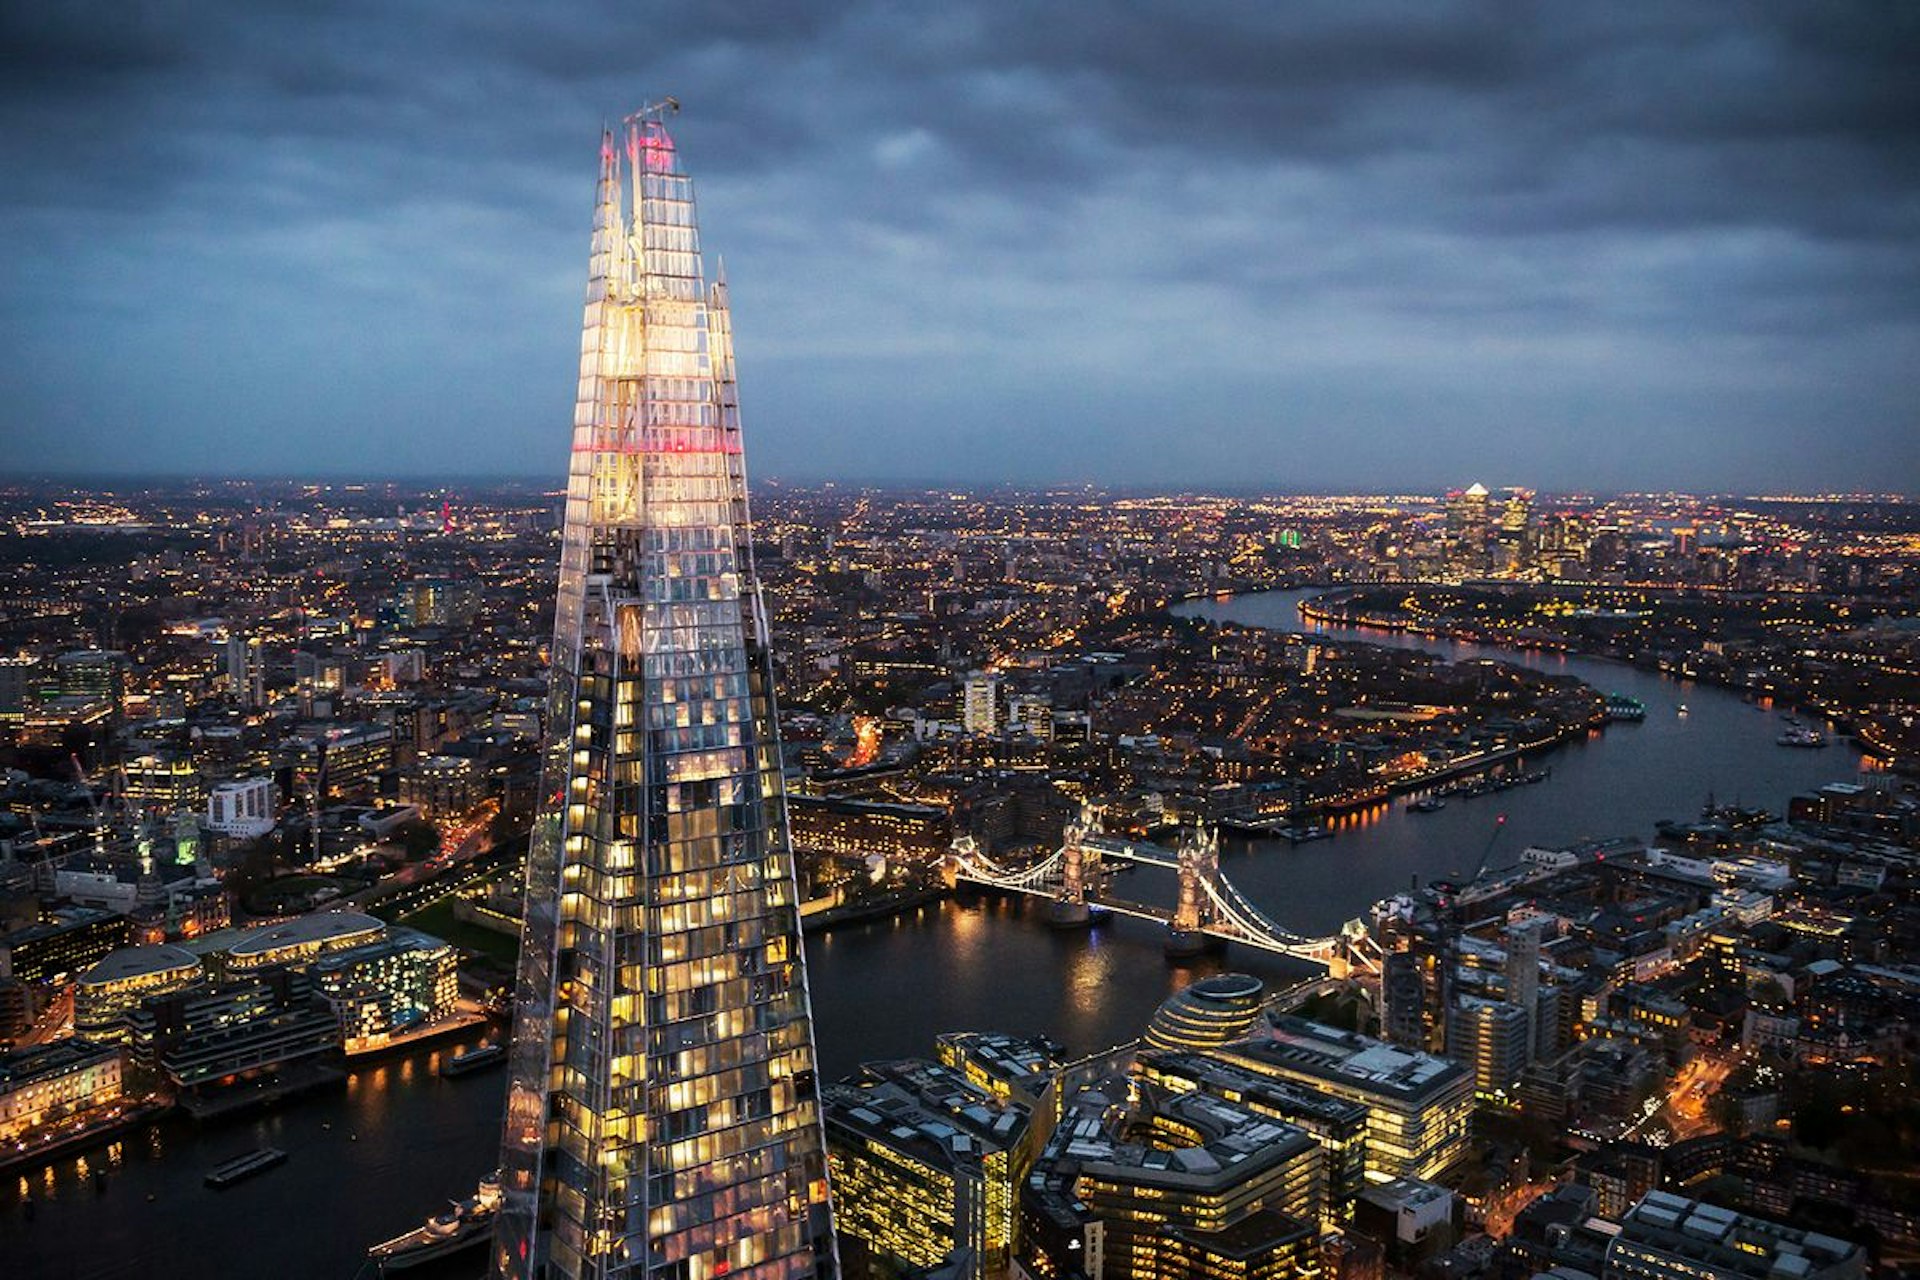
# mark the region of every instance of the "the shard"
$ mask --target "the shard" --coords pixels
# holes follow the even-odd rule
[[[807,989],[784,807],[766,617],[755,577],[725,285],[704,281],[691,187],[663,121],[666,108],[648,108],[603,138],[558,589],[543,792],[529,853],[493,1271],[504,1277],[661,1277],[676,1280],[833,1276],[836,1271]]]

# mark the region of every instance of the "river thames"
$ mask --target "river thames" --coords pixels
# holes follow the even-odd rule
[[[346,1089],[254,1119],[201,1129],[170,1121],[105,1149],[0,1184],[0,1257],[9,1280],[49,1277],[139,1277],[143,1280],[263,1276],[344,1280],[360,1271],[366,1245],[412,1228],[495,1165],[503,1073],[443,1081],[436,1066],[459,1042],[357,1070]],[[1790,794],[1855,776],[1861,757],[1845,742],[1819,751],[1778,747],[1781,717],[1726,690],[1677,681],[1609,662],[1503,650],[1365,630],[1304,627],[1296,604],[1311,592],[1291,591],[1185,603],[1177,613],[1435,651],[1453,659],[1491,657],[1579,677],[1601,690],[1640,698],[1649,715],[1538,756],[1553,769],[1547,783],[1450,803],[1438,814],[1412,814],[1398,801],[1333,819],[1334,838],[1293,847],[1278,841],[1226,842],[1221,870],[1276,921],[1304,932],[1326,932],[1417,877],[1423,881],[1471,870],[1503,813],[1508,818],[1489,865],[1509,863],[1525,846],[1621,835],[1649,837],[1658,818],[1691,819],[1708,798],[1780,810]],[[1311,972],[1301,965],[1240,948],[1181,967],[1164,960],[1155,926],[1118,918],[1086,934],[1051,933],[1025,903],[964,898],[807,941],[822,1072],[831,1079],[867,1059],[927,1055],[939,1030],[983,1028],[1052,1036],[1072,1050],[1093,1050],[1137,1035],[1155,1006],[1173,990],[1224,965],[1283,983]],[[222,1193],[201,1186],[209,1166],[263,1144],[289,1152],[284,1166]],[[1124,894],[1165,900],[1172,888],[1134,872]]]

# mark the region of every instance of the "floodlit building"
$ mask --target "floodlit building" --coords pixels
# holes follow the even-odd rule
[[[275,825],[275,786],[272,778],[256,777],[215,783],[209,794],[207,810],[209,828],[223,835],[241,839],[251,839],[267,834]]]
[[[727,292],[704,282],[691,187],[658,108],[645,110],[603,141],[553,640],[544,800],[530,845],[494,1258],[497,1276],[795,1279],[837,1272],[794,871],[785,822],[767,617],[753,563]]]
[[[99,1044],[79,1038],[71,1038],[0,1054],[0,1142],[12,1141],[47,1122],[79,1110],[111,1103],[122,1094],[122,1053],[117,1046]]]

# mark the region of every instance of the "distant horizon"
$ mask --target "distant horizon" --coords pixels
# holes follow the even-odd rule
[[[1390,486],[1375,488],[1346,487],[1117,483],[1071,480],[1048,482],[985,481],[971,482],[923,478],[809,478],[771,475],[749,477],[750,490],[766,486],[807,490],[835,488],[876,492],[1038,495],[1082,491],[1121,496],[1215,496],[1227,498],[1391,497],[1440,499],[1475,482],[1486,484],[1494,495],[1516,489],[1545,498],[1602,500],[1635,497],[1678,497],[1702,499],[1873,501],[1899,504],[1920,501],[1920,490],[1743,490],[1728,488],[1568,488],[1468,477],[1431,487]],[[565,478],[511,473],[330,474],[149,472],[92,475],[0,471],[0,487],[68,487],[78,492],[108,491],[133,486],[207,485],[316,486],[341,489],[391,487],[423,492],[459,488],[526,488],[557,496],[564,492]]]

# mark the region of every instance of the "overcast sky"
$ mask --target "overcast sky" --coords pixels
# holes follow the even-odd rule
[[[267,3],[263,1],[0,5],[0,423],[8,472],[392,475],[564,473],[600,124],[664,94],[685,104],[672,128],[698,189],[705,247],[728,260],[752,471],[795,479],[1434,489],[1471,480],[1552,488],[1920,489],[1920,3],[1558,3],[724,4]]]

